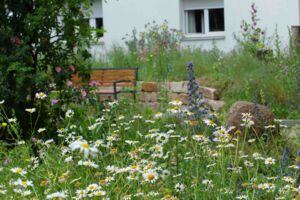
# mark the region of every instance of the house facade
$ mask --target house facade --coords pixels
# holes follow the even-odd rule
[[[300,26],[300,0],[196,0],[96,0],[92,7],[92,14],[88,20],[90,25],[94,27],[103,27],[106,31],[98,44],[92,45],[92,54],[97,57],[97,54],[108,49],[114,44],[123,44],[122,38],[127,34],[131,33],[134,28],[138,31],[143,31],[145,23],[155,21],[159,24],[167,20],[170,27],[180,30],[184,33],[184,38],[181,44],[193,47],[200,47],[204,49],[211,49],[213,41],[218,48],[226,52],[234,48],[237,43],[233,35],[241,32],[241,24],[243,20],[251,22],[251,6],[254,2],[258,10],[258,17],[259,19],[258,26],[265,30],[267,36],[271,36],[275,34],[276,26],[283,48],[289,43],[289,29],[293,26]]]

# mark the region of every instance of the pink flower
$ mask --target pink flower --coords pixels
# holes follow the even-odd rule
[[[93,87],[96,87],[97,85],[97,81],[93,81],[95,80],[92,81],[88,84]]]
[[[82,98],[86,98],[87,94],[88,93],[84,90],[81,90],[81,94]]]
[[[69,65],[69,69],[73,72],[75,72],[76,69],[75,68],[73,65]]]
[[[59,65],[58,64],[55,68],[55,71],[58,73],[60,73],[62,70],[61,66]]]
[[[67,85],[67,86],[71,87],[73,84],[73,82],[69,80],[68,79],[66,83]]]

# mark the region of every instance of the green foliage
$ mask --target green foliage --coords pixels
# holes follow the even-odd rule
[[[65,85],[66,81],[75,70],[80,72],[88,70],[88,66],[85,60],[91,56],[84,47],[88,46],[93,32],[84,22],[84,16],[88,15],[87,10],[92,2],[89,0],[53,0],[55,1],[43,0],[36,1],[26,0],[20,2],[5,0],[0,5],[0,88],[0,99],[4,99],[9,105],[7,108],[8,115],[12,116],[12,113],[15,109],[19,119],[25,119],[20,122],[25,136],[29,128],[28,118],[23,108],[30,108],[35,106],[36,101],[35,94],[39,91],[49,92],[49,83],[55,83],[60,92]],[[40,119],[47,118],[47,110],[41,109],[45,111],[42,115]]]
[[[242,21],[241,30],[241,37],[235,35],[235,37],[243,49],[253,54],[254,55],[256,55],[261,52],[258,52],[264,50],[267,48],[266,44],[266,40],[265,35],[266,37],[265,31],[262,30],[258,25],[259,20],[257,14],[257,8],[254,2],[251,6],[251,21],[250,23],[244,20]]]
[[[128,52],[129,57],[128,64],[135,66],[145,67],[147,72],[150,71],[158,78],[163,78],[167,80],[170,74],[174,73],[174,68],[172,60],[174,59],[179,49],[180,41],[182,37],[182,33],[174,29],[170,29],[166,20],[162,25],[158,25],[155,21],[145,25],[145,31],[139,33],[139,36],[134,28],[131,35],[125,35],[124,39]]]

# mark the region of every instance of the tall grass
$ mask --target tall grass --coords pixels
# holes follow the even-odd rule
[[[195,73],[199,81],[204,85],[218,88],[222,94],[222,99],[227,102],[227,109],[234,102],[238,100],[246,100],[251,101],[256,94],[259,98],[259,103],[266,104],[271,106],[276,116],[281,117],[295,118],[300,116],[297,106],[297,90],[296,86],[297,62],[298,57],[291,57],[287,55],[281,58],[279,64],[277,59],[267,60],[261,60],[246,51],[235,51],[225,54],[217,50],[207,51],[200,49],[187,48],[175,50],[169,55],[169,59],[163,61],[161,65],[154,64],[154,56],[149,55],[149,58],[144,60],[138,59],[136,55],[131,55],[124,47],[116,46],[106,55],[106,57],[94,62],[93,66],[100,67],[139,66],[139,80],[146,81],[160,81],[164,80],[173,81],[178,81],[187,80],[186,66],[186,62],[192,60],[195,65]],[[167,74],[163,72],[168,65],[170,69]]]

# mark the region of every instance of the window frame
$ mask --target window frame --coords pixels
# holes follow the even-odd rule
[[[226,25],[225,20],[225,10],[224,6],[213,6],[209,7],[191,7],[183,9],[183,30],[185,35],[187,39],[199,38],[200,39],[210,39],[212,38],[221,39],[225,38]],[[189,30],[188,23],[188,13],[189,11],[193,11],[196,10],[203,10],[204,14],[204,33],[189,33],[188,30]],[[211,9],[223,9],[224,11],[224,31],[209,31],[209,10]]]

